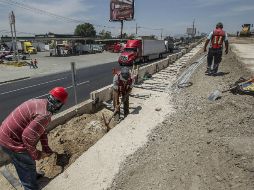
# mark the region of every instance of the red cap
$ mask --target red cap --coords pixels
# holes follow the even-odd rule
[[[65,104],[67,100],[68,96],[68,94],[65,88],[63,87],[56,87],[52,89],[49,93],[50,94],[55,98],[61,102],[61,103]]]

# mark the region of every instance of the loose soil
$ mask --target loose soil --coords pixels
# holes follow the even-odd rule
[[[37,162],[37,169],[45,173],[45,177],[52,179],[62,172],[69,166],[82,154],[87,150],[101,138],[107,133],[107,129],[102,118],[102,112],[108,120],[112,114],[111,110],[103,109],[93,114],[84,114],[80,116],[74,118],[69,121],[65,124],[59,126],[50,132],[48,136],[49,142],[49,146],[58,154],[54,154],[49,157],[44,159]],[[112,128],[117,124],[112,120],[110,127]]]
[[[67,168],[82,154],[87,150],[101,138],[107,133],[107,129],[102,118],[102,112],[108,120],[112,115],[112,111],[104,108],[100,110],[94,114],[85,114],[76,117],[72,119],[65,124],[59,126],[53,130],[48,134],[49,146],[58,154],[54,154],[49,157],[42,160],[37,161],[37,171],[45,173],[45,177],[42,178],[38,181],[41,187],[45,186],[52,179],[61,173]],[[2,187],[6,190],[15,190],[1,174],[0,176],[0,183]],[[7,167],[12,174],[18,179],[14,166],[10,163]],[[117,124],[112,120],[108,127],[112,128]],[[41,149],[39,144],[37,149]]]
[[[148,144],[133,155],[128,158],[126,162],[122,165],[121,171],[112,184],[111,190],[143,190],[152,189],[160,190],[171,189],[182,190],[186,189],[219,190],[250,190],[254,189],[254,134],[253,126],[254,118],[253,110],[254,104],[253,97],[248,95],[234,95],[228,92],[223,94],[220,99],[212,102],[207,98],[211,92],[217,89],[222,90],[226,89],[241,77],[249,78],[252,75],[236,60],[231,51],[228,55],[224,55],[219,69],[220,75],[215,77],[205,75],[206,65],[204,64],[200,66],[190,80],[194,85],[184,89],[178,94],[174,94],[173,103],[176,112],[170,116],[154,130]]]

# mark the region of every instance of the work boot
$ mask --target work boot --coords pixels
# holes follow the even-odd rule
[[[212,77],[213,76],[217,76],[217,73],[218,69],[213,69],[211,72]]]
[[[206,71],[205,70],[205,74],[209,74],[211,72],[211,68],[208,67]]]

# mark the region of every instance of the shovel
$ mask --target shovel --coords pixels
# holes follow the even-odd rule
[[[214,101],[220,97],[221,97],[221,94],[229,91],[235,88],[235,87],[222,91],[216,90],[211,93],[208,98],[210,101]]]
[[[241,77],[238,81],[240,82],[236,82],[233,86],[226,90],[222,91],[216,90],[211,93],[208,98],[209,100],[214,101],[221,96],[221,94],[235,89],[240,86],[245,84],[249,82],[253,82],[254,80],[253,78],[249,79],[250,80],[245,80],[245,79]]]
[[[107,133],[111,128],[110,129],[109,124],[117,112],[122,102],[121,100],[119,104],[120,105],[117,105],[112,115],[111,116],[107,122],[105,115],[102,113],[102,117],[105,125],[107,128]]]

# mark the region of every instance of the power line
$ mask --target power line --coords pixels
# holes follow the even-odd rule
[[[15,31],[19,34],[26,34],[37,35],[35,33],[25,32],[19,31]],[[6,29],[2,29],[4,30],[0,30],[0,32],[6,33],[10,33],[12,32]]]
[[[67,17],[59,15],[52,13],[51,12],[36,8],[26,4],[12,0],[0,0],[0,2],[5,3],[9,5],[15,6],[26,10],[32,11],[34,13],[42,15],[45,15],[56,18],[57,19],[66,22],[83,23],[84,23],[84,21]],[[117,28],[115,27],[111,27],[103,25],[94,24],[94,26],[98,27],[111,28]]]

